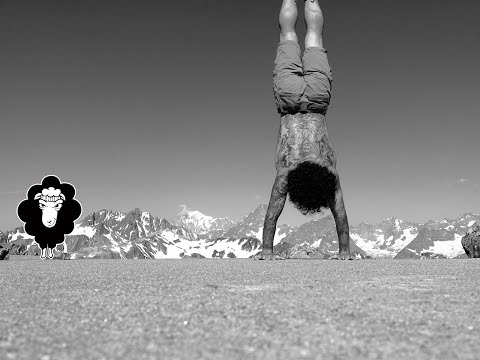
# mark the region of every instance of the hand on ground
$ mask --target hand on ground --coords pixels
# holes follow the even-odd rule
[[[267,252],[262,252],[260,255],[254,258],[256,260],[285,260],[285,257],[280,256],[280,255]]]
[[[348,252],[342,252],[338,254],[336,254],[334,255],[329,258],[329,260],[355,260],[356,258],[356,257]]]

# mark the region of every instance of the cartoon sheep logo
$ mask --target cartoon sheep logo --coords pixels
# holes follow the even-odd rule
[[[64,243],[65,239],[64,235],[72,232],[74,228],[74,221],[80,216],[82,211],[81,204],[74,198],[76,191],[73,185],[69,183],[61,183],[60,179],[54,175],[49,175],[44,177],[41,184],[35,184],[31,186],[27,192],[27,198],[20,203],[17,208],[17,214],[20,220],[25,223],[25,232],[34,237],[34,241],[37,243],[41,250],[41,258],[53,258],[53,249],[59,244]]]

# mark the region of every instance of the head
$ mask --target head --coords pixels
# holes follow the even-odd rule
[[[326,167],[310,161],[306,161],[299,164],[287,174],[287,190],[291,201],[297,209],[305,215],[319,213],[324,209],[328,209],[330,204],[334,199],[337,186],[337,175],[333,173]]]
[[[58,213],[61,208],[65,198],[60,189],[56,189],[52,187],[44,188],[41,193],[37,193],[34,198],[34,200],[39,200],[39,207],[42,212],[42,222],[45,227],[49,228],[54,227],[57,221],[57,217]]]

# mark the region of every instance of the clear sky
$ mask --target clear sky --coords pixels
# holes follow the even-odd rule
[[[30,186],[51,173],[74,185],[83,208],[82,218],[91,212],[105,208],[125,212],[137,207],[159,217],[174,217],[181,203],[215,217],[226,216],[236,220],[268,200],[275,173],[274,157],[279,121],[272,94],[272,71],[278,36],[277,18],[281,0],[244,1],[72,0],[0,0],[0,174],[0,230],[8,230],[21,225],[15,211]],[[338,165],[350,223],[377,222],[389,216],[418,221],[457,216],[464,211],[480,212],[480,49],[479,2],[474,0],[449,1],[441,0],[377,0],[344,2],[328,0],[320,2],[326,18],[324,41],[334,73],[333,99],[327,117],[329,133],[338,157]],[[289,204],[278,222],[296,225],[308,221]],[[297,25],[302,44],[305,26],[301,17]]]

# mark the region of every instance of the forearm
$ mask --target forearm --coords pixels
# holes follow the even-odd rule
[[[339,184],[336,191],[334,205],[333,203],[331,209],[335,220],[337,233],[339,242],[339,253],[350,253],[349,239],[349,227],[348,220],[343,199],[343,194]]]
[[[286,175],[277,175],[275,182],[272,189],[271,195],[264,222],[263,233],[263,252],[273,252],[273,245],[276,228],[277,221],[284,207],[286,199]]]

